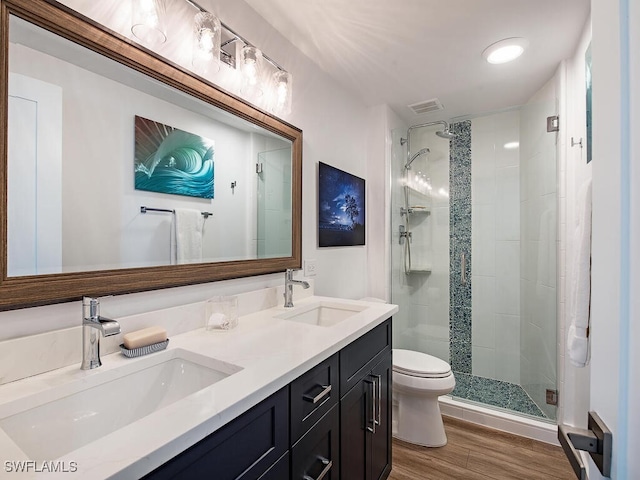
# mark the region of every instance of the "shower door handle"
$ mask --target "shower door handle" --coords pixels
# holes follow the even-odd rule
[[[461,253],[461,282],[462,286],[467,284],[466,271],[466,255],[463,251],[463,253]]]

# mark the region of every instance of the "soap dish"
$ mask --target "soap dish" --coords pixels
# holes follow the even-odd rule
[[[164,340],[164,341],[132,349],[127,349],[124,344],[120,344],[121,353],[127,357],[132,358],[138,357],[166,349],[169,342],[169,339]]]

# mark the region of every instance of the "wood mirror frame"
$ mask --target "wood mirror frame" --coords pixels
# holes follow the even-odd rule
[[[66,7],[51,0],[2,0],[0,13],[2,61],[0,72],[0,164],[0,217],[2,228],[2,249],[0,253],[2,276],[0,283],[0,311],[75,300],[85,296],[98,296],[128,293],[279,272],[289,268],[301,268],[302,142],[302,131],[295,127],[250,105],[237,97],[225,92],[194,74],[147,50]],[[7,183],[8,179],[7,142],[8,137],[9,15],[14,15],[72,41],[185,93],[292,141],[292,255],[287,257],[151,267],[14,277],[7,277]]]

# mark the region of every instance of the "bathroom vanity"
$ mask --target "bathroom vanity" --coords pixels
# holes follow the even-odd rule
[[[389,319],[306,372],[289,384],[232,422],[172,459],[143,478],[156,480],[175,478],[203,478],[207,472],[216,472],[215,478],[221,480],[258,478],[275,480],[312,478],[385,479],[391,471],[391,320]]]
[[[386,479],[391,469],[391,317],[398,309],[394,305],[311,296],[295,301],[294,308],[272,307],[241,316],[238,327],[229,331],[206,331],[202,328],[171,336],[168,350],[130,360],[118,353],[102,356],[102,367],[85,372],[73,365],[0,386],[0,449],[7,460],[72,462],[83,478],[124,478],[308,479]],[[153,318],[180,321],[186,308],[176,307],[169,312],[160,311],[119,320],[124,330],[135,322],[149,323]],[[34,430],[38,435],[20,433]],[[188,307],[193,315],[195,304]]]

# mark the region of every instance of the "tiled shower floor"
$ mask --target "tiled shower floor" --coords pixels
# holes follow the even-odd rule
[[[502,381],[480,377],[458,372],[454,372],[456,383],[452,396],[489,405],[503,408],[517,412],[547,419],[548,418],[532,400],[522,387],[518,385]]]

